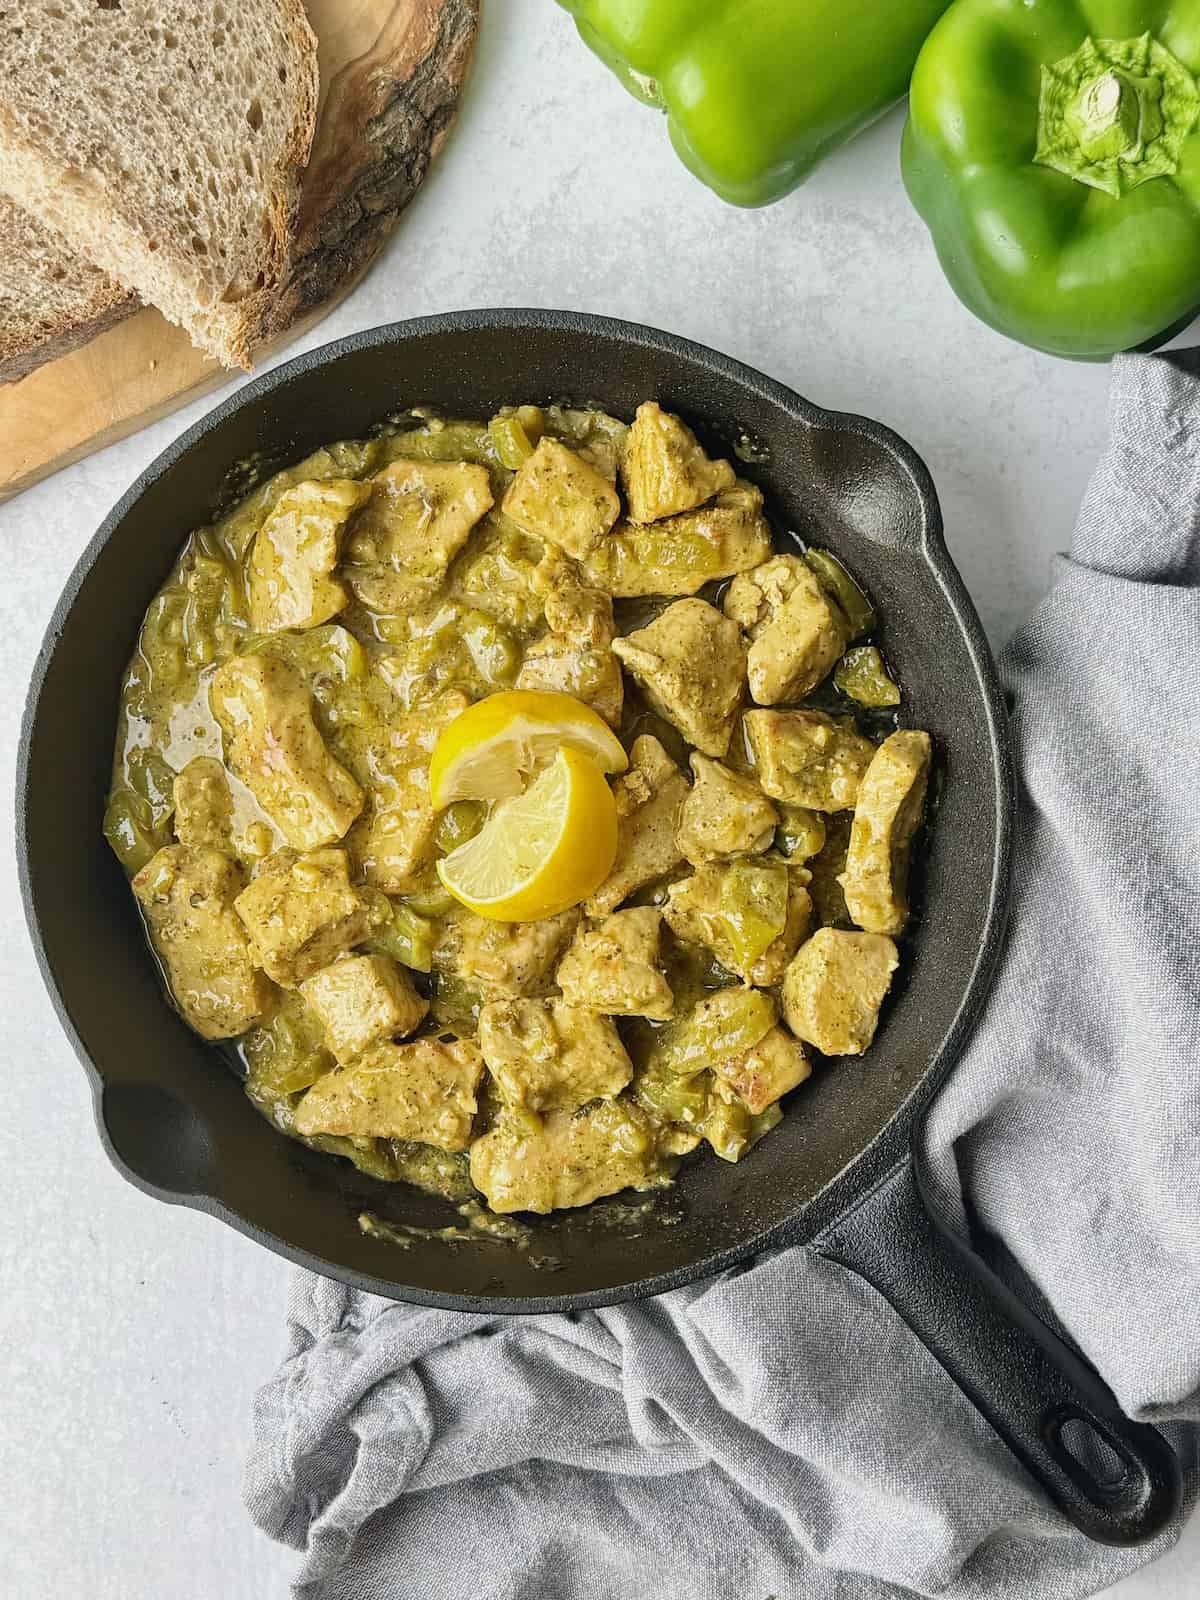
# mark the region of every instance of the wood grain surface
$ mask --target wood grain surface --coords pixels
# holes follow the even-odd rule
[[[365,272],[414,195],[450,129],[473,53],[481,0],[305,0],[319,43],[321,98],[317,134],[305,179],[292,272],[266,331],[265,353],[277,350],[301,335],[345,297]],[[63,466],[133,432],[223,382],[228,375],[155,310],[147,308],[17,382],[0,387],[0,502]]]

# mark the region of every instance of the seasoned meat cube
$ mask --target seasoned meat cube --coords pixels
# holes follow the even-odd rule
[[[610,914],[597,927],[581,927],[559,965],[556,977],[565,1000],[575,1006],[586,1006],[606,1014],[638,1015],[661,1021],[673,1015],[674,999],[660,962],[661,913],[652,907],[638,907]]]
[[[516,682],[516,688],[568,693],[594,707],[614,728],[619,726],[623,705],[623,682],[620,665],[610,648],[615,634],[611,597],[600,590],[580,584],[573,573],[560,571],[538,575],[548,586],[545,602],[545,618],[550,631],[526,648]],[[563,567],[570,565],[559,555]]]
[[[153,943],[166,971],[172,994],[186,1021],[205,1039],[236,1037],[261,1020],[271,1007],[273,988],[256,966],[249,939],[233,908],[243,882],[239,871],[232,859],[216,849],[179,843],[160,849],[132,880],[133,893],[141,904]]]
[[[502,1110],[493,1128],[470,1146],[471,1179],[495,1212],[531,1211],[538,1213],[583,1205],[627,1187],[643,1190],[662,1186],[669,1178],[673,1163],[658,1153],[653,1125],[639,1106],[623,1099],[599,1101],[573,1113],[551,1112],[538,1124],[527,1112],[511,1109]]]
[[[472,530],[494,503],[487,468],[475,463],[394,460],[370,481],[370,499],[354,523],[346,548],[346,579],[357,598],[372,609],[401,614],[432,594]]]
[[[529,923],[502,923],[464,911],[444,920],[442,938],[433,955],[435,969],[477,987],[482,993],[493,997],[520,996],[543,992],[549,985],[552,969],[580,922],[580,911],[575,907],[554,916]]]
[[[745,629],[751,641],[748,653],[748,677],[752,698],[766,706],[801,699],[828,675],[844,651],[850,632],[849,624],[833,597],[824,589],[807,563],[793,555],[777,555],[751,571],[734,577],[724,601],[725,614]]]
[[[429,795],[429,762],[440,732],[471,703],[461,691],[445,691],[427,704],[394,716],[387,725],[387,745],[376,761],[376,785],[369,814],[356,827],[347,842],[357,867],[368,884],[389,894],[414,893],[434,858],[437,820]]]
[[[174,805],[174,827],[180,844],[229,852],[232,821],[232,801],[227,775],[221,763],[212,757],[197,757],[187,764],[174,780],[172,794]]]
[[[506,494],[501,509],[526,534],[558,546],[576,559],[583,559],[600,544],[617,519],[620,509],[620,500],[612,484],[592,466],[557,440],[545,435],[517,473]]]
[[[771,554],[770,532],[762,513],[762,493],[754,486],[740,480],[706,506],[653,524],[621,521],[584,563],[584,576],[616,597],[693,595],[706,584],[757,566]]]
[[[250,557],[249,602],[251,626],[258,632],[310,628],[326,622],[344,608],[349,598],[344,584],[334,576],[340,557],[340,546],[347,521],[371,496],[370,486],[350,479],[339,478],[299,483],[282,494],[256,536]]]
[[[769,846],[780,815],[754,781],[737,774],[719,762],[693,752],[691,765],[695,780],[681,810],[677,841],[683,854],[694,865],[761,852]]]
[[[811,1075],[811,1064],[802,1045],[783,1028],[776,1025],[755,1045],[743,1053],[714,1062],[712,1069],[716,1077],[732,1091],[751,1113],[758,1115]]]
[[[311,697],[299,672],[276,656],[264,652],[232,657],[214,673],[209,692],[210,705],[223,734],[227,761],[234,774],[246,784],[290,845],[299,850],[312,850],[341,839],[363,807],[363,792],[352,776],[332,758],[313,720]]]
[[[737,626],[702,599],[685,599],[672,604],[647,626],[615,641],[612,649],[643,687],[649,702],[705,754],[717,757],[726,754],[745,684],[745,654]]]
[[[801,866],[790,866],[780,859],[741,859],[728,864],[706,863],[691,876],[669,887],[663,913],[665,920],[679,939],[708,946],[723,967],[755,985],[769,986],[778,982],[810,927],[812,906],[807,887],[810,874]]]
[[[295,1131],[306,1136],[321,1134],[413,1140],[449,1151],[465,1150],[470,1143],[473,1119],[477,1109],[476,1093],[483,1071],[483,1058],[476,1045],[466,1040],[428,1037],[402,1044],[388,1043],[376,1045],[354,1063],[325,1074],[303,1097],[295,1112]]]
[[[638,889],[670,872],[682,859],[676,838],[679,813],[688,792],[688,782],[656,738],[643,734],[631,746],[629,770],[612,785],[618,813],[618,849],[613,871],[586,904],[588,915],[596,918],[612,911]]]
[[[821,812],[837,812],[854,806],[859,784],[876,747],[847,724],[816,711],[798,710],[785,712],[758,710],[746,713],[743,722],[753,752],[761,788],[773,798]]]
[[[850,918],[869,933],[892,934],[901,932],[908,918],[907,884],[912,840],[922,818],[931,757],[930,735],[920,730],[899,730],[888,737],[876,751],[860,783],[844,873],[840,877]]]
[[[321,1024],[329,1048],[340,1062],[349,1061],[380,1040],[397,1038],[412,1032],[425,1017],[429,1002],[416,991],[408,974],[389,957],[382,955],[361,955],[339,960],[319,971],[300,985],[301,994]]]
[[[368,935],[370,919],[368,902],[349,881],[346,851],[330,847],[299,856],[289,849],[277,852],[262,863],[255,878],[238,896],[233,906],[250,934],[259,964],[283,987],[295,987]]]
[[[735,483],[734,471],[726,460],[710,460],[690,429],[677,416],[663,411],[656,402],[642,403],[626,438],[620,468],[632,520],[647,524],[698,506]]]
[[[479,1044],[486,1063],[506,1103],[536,1111],[571,1111],[597,1098],[612,1098],[630,1081],[633,1067],[611,1020],[592,1010],[576,1007],[561,1000],[515,999],[489,1002],[482,1007],[479,1018]]]
[[[861,1055],[871,1045],[876,1029],[879,1010],[899,961],[896,946],[888,936],[823,928],[804,944],[789,965],[783,979],[782,1000],[784,1019],[794,1034],[828,1055]]]

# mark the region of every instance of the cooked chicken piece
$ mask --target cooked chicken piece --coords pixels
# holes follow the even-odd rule
[[[232,657],[214,673],[209,692],[210,705],[224,736],[225,755],[230,769],[250,790],[290,845],[299,850],[312,850],[341,839],[362,809],[365,797],[357,782],[330,754],[314,722],[311,696],[299,671],[276,656],[261,652]]]
[[[598,1101],[574,1113],[554,1112],[539,1121],[523,1110],[503,1109],[492,1129],[474,1142],[470,1152],[471,1179],[496,1213],[527,1211],[539,1213],[583,1205],[627,1187],[643,1190],[662,1186],[668,1180],[674,1163],[659,1154],[652,1123],[638,1105],[622,1099]]]
[[[489,997],[518,997],[546,991],[554,965],[579,924],[580,910],[573,908],[554,916],[529,923],[502,923],[464,911],[443,919],[441,939],[433,954],[434,969],[472,984]]]
[[[782,1000],[784,1019],[794,1034],[828,1055],[861,1055],[871,1045],[876,1029],[879,1010],[899,961],[896,946],[887,935],[822,928],[805,943],[789,965],[783,979]]]
[[[371,808],[347,841],[357,867],[368,884],[389,894],[414,893],[434,858],[437,820],[429,795],[429,761],[441,731],[471,703],[468,696],[457,690],[447,690],[423,706],[397,713],[388,724],[388,747],[379,756]]]
[[[615,488],[600,472],[557,440],[545,435],[515,476],[505,496],[501,509],[524,533],[555,545],[581,560],[597,547],[617,520],[621,505]]]
[[[899,730],[888,737],[876,751],[860,783],[844,873],[840,879],[850,917],[860,927],[871,933],[894,934],[901,932],[908,918],[907,884],[912,840],[923,814],[932,750],[929,734],[918,730]]]
[[[745,654],[737,626],[702,599],[685,599],[672,604],[647,626],[615,641],[612,648],[627,670],[638,680],[652,706],[681,730],[687,740],[709,756],[720,757],[727,751],[745,686]]]
[[[350,883],[346,851],[330,847],[299,856],[292,850],[281,850],[263,861],[253,881],[237,897],[233,905],[251,937],[257,959],[270,976],[283,987],[295,987],[368,936],[371,910],[367,899]]]
[[[270,1009],[274,990],[257,966],[249,939],[233,907],[244,881],[236,864],[220,850],[180,843],[160,849],[132,880],[132,890],[142,907],[154,947],[163,963],[174,999],[188,1024],[205,1039],[232,1038],[261,1021]]]
[[[849,724],[813,710],[776,711],[758,710],[745,713],[743,722],[754,756],[762,790],[778,800],[826,813],[850,809],[855,804],[859,783],[876,749]]]
[[[622,520],[584,563],[584,576],[616,597],[693,595],[706,584],[757,566],[771,554],[770,531],[762,513],[763,499],[757,487],[740,480],[706,506],[650,525]]]
[[[336,575],[344,531],[351,516],[371,497],[370,486],[351,479],[337,478],[299,483],[282,494],[256,536],[250,557],[249,604],[251,625],[257,632],[311,628],[327,621],[343,609],[350,596]]]
[[[713,1074],[730,1089],[752,1114],[759,1114],[811,1075],[811,1064],[802,1045],[783,1028],[776,1025],[755,1045],[743,1053],[713,1063]]]
[[[681,810],[678,834],[679,848],[692,865],[761,852],[769,846],[780,817],[777,810],[751,779],[738,775],[719,762],[698,753],[691,754],[691,765],[695,780]]]
[[[621,667],[610,647],[615,634],[611,598],[600,590],[582,585],[573,575],[565,575],[549,590],[545,602],[545,617],[551,631],[526,648],[516,682],[516,688],[569,693],[597,710],[615,729],[620,723],[624,699]]]
[[[598,926],[580,928],[558,967],[556,978],[567,1003],[614,1015],[638,1015],[662,1021],[674,1014],[674,998],[660,961],[661,912],[652,907],[636,907],[608,915]]]
[[[678,938],[708,947],[721,965],[753,985],[768,986],[777,983],[810,927],[813,909],[808,890],[809,873],[803,867],[768,858],[743,858],[728,864],[712,863],[701,866],[693,875],[669,887],[662,915]]]
[[[621,476],[633,521],[647,524],[695,508],[735,483],[735,474],[728,461],[710,459],[692,432],[676,415],[663,411],[657,403],[648,400],[639,407],[625,443],[621,461]]]
[[[748,677],[752,697],[760,704],[769,705],[804,698],[827,676],[842,655],[850,635],[850,625],[834,599],[824,589],[807,563],[795,555],[777,555],[750,572],[736,575],[723,601],[726,615],[745,629],[751,641],[748,653]]]
[[[598,918],[610,912],[641,887],[664,876],[683,860],[676,839],[679,812],[688,792],[688,782],[656,738],[642,734],[631,746],[629,769],[612,785],[618,813],[618,847],[613,871],[586,904],[587,915]]]
[[[346,546],[346,579],[358,600],[372,609],[401,615],[432,595],[474,527],[494,503],[487,468],[475,463],[395,460],[370,480],[370,499],[357,518]]]
[[[320,1022],[329,1048],[340,1063],[348,1062],[381,1040],[397,1038],[412,1032],[428,1013],[428,1001],[416,991],[407,972],[386,955],[361,955],[339,960],[319,971],[299,985],[305,1001]]]
[[[526,999],[497,1000],[484,1005],[479,1015],[479,1046],[505,1103],[537,1112],[571,1111],[598,1098],[613,1098],[630,1081],[633,1067],[612,1021],[593,1010],[577,1007],[562,1000]]]
[[[195,757],[175,778],[172,791],[174,806],[174,829],[180,844],[229,852],[232,824],[232,800],[227,775],[221,763],[213,757]]]
[[[780,819],[775,842],[791,861],[801,863],[817,855],[825,845],[827,832],[826,821],[822,815],[805,807],[780,802],[778,809]]]
[[[306,1137],[319,1134],[413,1140],[451,1152],[468,1148],[477,1106],[476,1093],[483,1071],[483,1058],[477,1047],[468,1040],[425,1037],[411,1042],[377,1044],[353,1064],[330,1071],[308,1090],[295,1111],[295,1130]]]

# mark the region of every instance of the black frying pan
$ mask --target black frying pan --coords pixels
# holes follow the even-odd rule
[[[163,452],[113,510],[80,560],[55,613],[35,671],[23,727],[16,802],[23,898],[39,962],[61,1019],[94,1085],[101,1136],[120,1172],[150,1194],[212,1213],[287,1258],[380,1295],[467,1310],[527,1313],[589,1307],[669,1289],[780,1244],[809,1243],[864,1275],[886,1295],[1068,1516],[1095,1539],[1133,1544],[1159,1532],[1180,1502],[1177,1458],[1156,1430],[1128,1422],[1099,1378],[999,1284],[923,1204],[911,1150],[922,1116],[979,1014],[999,953],[1006,903],[1013,781],[1004,710],[979,621],[944,546],[939,509],[926,468],[901,439],[870,420],[825,412],[769,379],[709,350],[639,326],[549,312],[489,311],[434,317],[360,334],[292,361],[243,388]],[[924,876],[923,910],[877,1042],[867,1057],[820,1072],[779,1128],[736,1167],[709,1157],[686,1162],[667,1212],[631,1223],[610,1206],[542,1220],[535,1250],[414,1237],[406,1250],[362,1234],[355,1219],[364,1206],[419,1229],[459,1220],[434,1198],[375,1182],[280,1137],[252,1110],[235,1078],[165,1003],[125,879],[100,834],[119,686],[144,611],[190,531],[214,512],[248,462],[263,472],[419,402],[478,417],[504,402],[567,399],[628,415],[648,395],[685,414],[722,452],[747,439],[776,521],[842,554],[881,607],[886,651],[906,689],[905,719],[933,733],[944,780]],[[1118,1481],[1098,1481],[1062,1440],[1069,1420],[1094,1427],[1125,1464]]]

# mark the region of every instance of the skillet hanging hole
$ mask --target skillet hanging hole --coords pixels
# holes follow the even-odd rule
[[[1119,1443],[1095,1420],[1083,1413],[1064,1408],[1051,1422],[1047,1429],[1047,1440],[1061,1464],[1084,1493],[1097,1505],[1109,1506],[1139,1495],[1142,1477]]]

